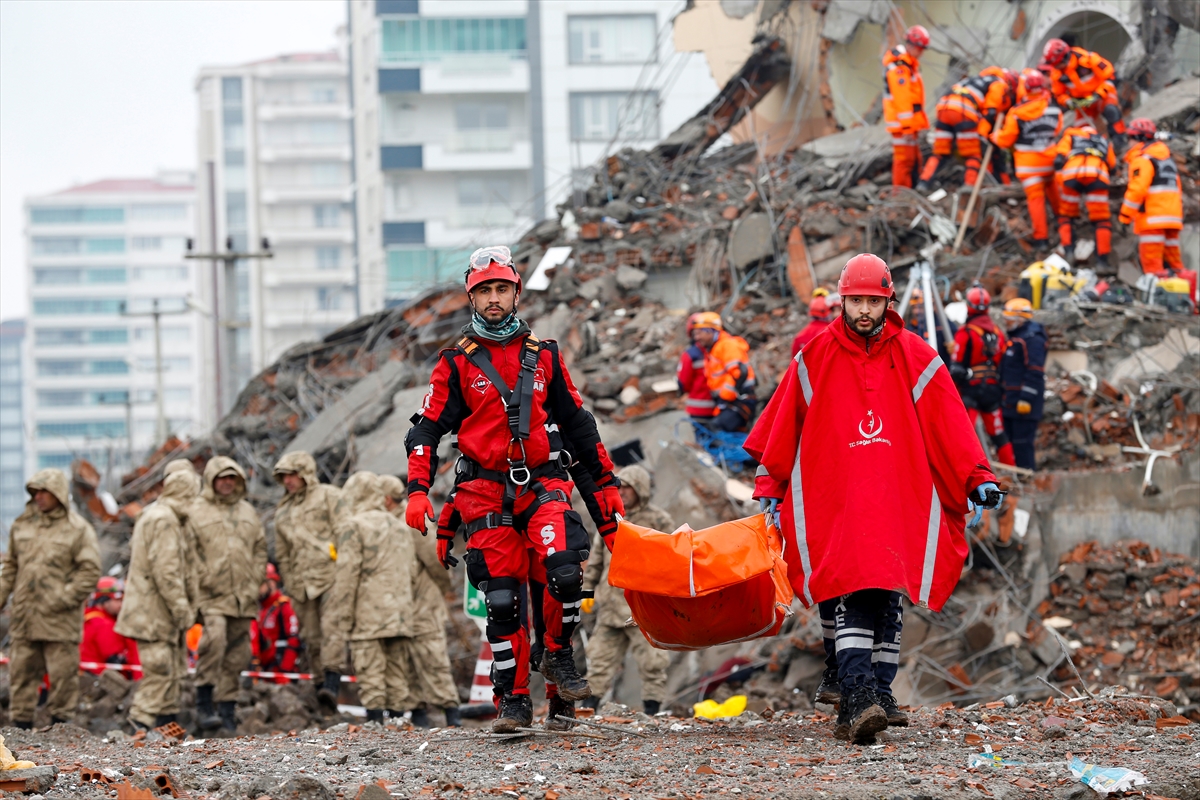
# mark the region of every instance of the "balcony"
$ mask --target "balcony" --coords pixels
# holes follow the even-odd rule
[[[258,113],[259,119],[264,121],[288,119],[351,119],[352,115],[351,109],[344,103],[290,103],[269,101],[259,106]]]
[[[351,157],[351,146],[346,144],[298,143],[296,144],[282,144],[264,145],[260,150],[259,159],[264,162],[288,161],[297,160],[319,160],[323,161],[336,160],[349,161]]]
[[[420,91],[424,94],[526,94],[530,89],[529,66],[524,58],[494,56],[458,56],[431,64],[421,66]]]
[[[354,238],[354,231],[349,226],[324,228],[310,227],[280,227],[264,226],[263,233],[272,243],[283,244],[353,244]]]
[[[355,320],[354,299],[347,294],[343,300],[345,307],[336,309],[303,308],[299,309],[268,309],[264,315],[264,327],[271,328],[321,327],[340,326]]]
[[[335,284],[350,286],[354,284],[354,277],[353,270],[348,267],[343,269],[331,270],[323,270],[308,268],[294,268],[282,270],[268,268],[263,271],[263,286],[268,287],[295,286],[327,286]]]
[[[475,132],[470,132],[466,139],[457,139],[454,135],[444,142],[431,143],[424,146],[423,168],[428,171],[476,171],[499,170],[518,171],[532,169],[532,149],[528,140],[510,138],[510,146],[505,149],[486,150],[458,149],[482,143],[486,137],[475,138]],[[496,146],[504,144],[502,138]],[[488,137],[495,133],[489,132]]]
[[[266,188],[262,189],[261,194],[262,202],[267,204],[278,203],[311,202],[336,203],[350,203],[353,198],[353,191],[350,187],[342,186],[286,186]]]

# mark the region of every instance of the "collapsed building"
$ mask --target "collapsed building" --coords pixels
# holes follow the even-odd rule
[[[526,287],[520,311],[542,338],[555,338],[611,449],[648,462],[655,474],[655,502],[694,528],[754,512],[748,477],[729,472],[696,447],[673,380],[689,311],[714,310],[751,345],[761,399],[773,392],[815,287],[832,284],[850,254],[871,250],[887,259],[902,286],[919,265],[933,262],[940,298],[950,305],[977,279],[1001,300],[1015,296],[1031,255],[1021,187],[985,186],[969,219],[957,193],[926,196],[890,186],[890,141],[871,106],[850,121],[850,85],[874,50],[895,34],[897,7],[911,20],[917,3],[721,2],[690,6],[676,21],[677,46],[696,36],[715,13],[744,22],[708,54],[725,87],[702,111],[649,151],[621,150],[598,165],[592,181],[512,245]],[[970,568],[952,601],[940,615],[914,609],[905,635],[902,698],[916,704],[1049,694],[1048,682],[1082,689],[1120,677],[1134,690],[1156,692],[1200,720],[1200,664],[1196,662],[1200,509],[1200,318],[1142,302],[1114,303],[1080,292],[1035,312],[1050,334],[1046,412],[1038,437],[1039,473],[1005,470],[1011,501],[973,535]],[[157,496],[165,462],[183,456],[201,468],[213,454],[230,455],[247,467],[249,494],[268,524],[282,489],[270,479],[276,459],[294,449],[313,453],[322,480],[340,484],[356,469],[404,475],[403,440],[439,349],[452,344],[471,313],[460,286],[439,286],[292,350],[251,380],[211,435],[189,442],[169,440],[109,497],[86,462],[75,465],[76,497],[97,525],[108,567],[128,560],[128,536],[137,513]],[[1200,77],[1167,73],[1158,56],[1194,39],[1196,23],[1173,2],[1118,3],[1143,21],[1122,74],[1149,94],[1138,108],[1167,132],[1184,183],[1186,242],[1200,242]],[[736,656],[739,681],[764,708],[802,707],[821,670],[819,623],[799,609],[779,639],[674,657],[671,686],[677,709],[729,682],[713,672]],[[1071,13],[1029,21],[1025,3],[985,5],[986,13],[1012,16],[1009,26],[990,25],[982,48],[979,29],[941,25],[931,87],[978,68],[984,52],[1016,57],[1033,46],[1016,23],[1050,34],[1069,29]],[[1134,237],[1116,235],[1111,273],[1096,276],[1138,294]],[[459,612],[452,620],[453,659],[467,687],[475,656],[474,629]],[[444,498],[453,477],[449,449],[433,493]],[[628,670],[614,697],[633,696],[636,670]],[[959,3],[929,3],[931,14],[960,14]],[[733,68],[716,68],[717,56],[741,58]],[[1111,191],[1115,208],[1125,188],[1118,180]],[[962,247],[950,254],[960,226],[966,231]]]

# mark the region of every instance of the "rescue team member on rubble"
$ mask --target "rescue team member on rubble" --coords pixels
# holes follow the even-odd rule
[[[965,161],[964,186],[973,187],[977,179],[982,157],[980,137],[987,137],[995,127],[999,114],[1007,112],[1013,104],[1018,81],[1018,75],[1011,70],[993,66],[984,69],[978,75],[956,84],[937,102],[933,154],[924,164],[917,190],[927,193],[943,159],[951,155],[954,148]],[[993,175],[997,173],[994,158],[990,164]]]
[[[1032,320],[1033,310],[1030,301],[1024,298],[1013,298],[1005,304],[1003,315],[1008,332],[1009,344],[1001,363],[1001,378],[1004,391],[1002,405],[1005,430],[1010,440],[1016,466],[1036,470],[1035,443],[1038,425],[1043,415],[1045,380],[1044,370],[1047,348],[1047,336],[1043,326]]]
[[[1180,245],[1183,213],[1181,185],[1177,168],[1168,144],[1156,140],[1157,129],[1153,121],[1140,117],[1130,123],[1129,133],[1134,142],[1123,157],[1128,164],[1128,181],[1118,220],[1127,226],[1131,221],[1139,242],[1138,248],[1139,258],[1144,273],[1158,274],[1164,272],[1164,265],[1174,272],[1183,269]]]
[[[100,577],[84,615],[83,635],[80,648],[80,662],[95,666],[81,667],[84,671],[97,676],[105,671],[105,664],[118,664],[130,667],[140,667],[139,654],[136,642],[117,632],[115,628],[122,607],[125,590],[124,582],[112,576]],[[122,673],[127,679],[136,680],[141,677],[141,670],[123,669]]]
[[[802,347],[827,328],[841,314],[841,298],[835,294],[831,295],[825,290],[818,290],[825,294],[814,294],[808,309],[811,320],[794,338],[791,347],[792,358],[800,351]]]
[[[1063,125],[1061,109],[1054,105],[1045,77],[1037,72],[1025,71],[1020,79],[1026,97],[1006,114],[1003,126],[990,137],[996,146],[1005,149],[1012,148],[1016,175],[1021,182],[1026,195],[1033,232],[1033,244],[1040,250],[1048,250],[1049,234],[1046,202],[1050,204],[1050,213],[1057,212],[1057,195],[1054,179],[1055,148]]]
[[[25,485],[30,497],[23,512],[11,525],[9,543],[0,568],[0,609],[12,597],[9,633],[11,640],[9,673],[10,687],[10,716],[13,727],[30,730],[44,674],[50,677],[48,709],[52,722],[69,722],[75,715],[79,692],[79,643],[81,638],[83,606],[101,574],[97,538],[91,525],[71,509],[67,475],[56,469],[46,469],[35,473]]]
[[[756,410],[755,375],[749,360],[749,345],[744,339],[724,331],[721,316],[714,312],[703,312],[697,315],[694,333],[696,342],[704,352],[704,369],[707,385],[716,407],[716,414],[709,425],[714,429],[727,432],[745,431]]]
[[[685,397],[685,407],[691,421],[698,424],[708,424],[716,412],[716,404],[709,390],[704,371],[704,352],[695,340],[695,323],[700,314],[696,313],[687,317],[686,330],[690,345],[682,352],[677,370],[677,380],[680,394]]]
[[[1098,54],[1078,47],[1070,47],[1064,40],[1056,38],[1048,40],[1043,51],[1043,63],[1038,67],[1048,73],[1051,93],[1060,108],[1079,111],[1095,125],[1101,116],[1105,119],[1109,136],[1120,151],[1125,149],[1126,131],[1114,82],[1115,70],[1113,64]]]
[[[921,170],[921,159],[917,136],[930,127],[924,107],[925,95],[923,81],[919,71],[919,60],[930,41],[929,32],[922,25],[914,25],[907,30],[905,42],[888,51],[883,60],[884,75],[883,108],[886,129],[891,136],[893,145],[892,181],[894,186],[912,187]]]
[[[384,491],[377,475],[366,470],[352,474],[343,488],[344,499],[352,513],[341,534],[333,601],[341,614],[344,633],[348,638],[361,701],[366,708],[368,721],[383,722],[385,709],[393,718],[403,716],[410,694],[410,677],[407,669],[405,639],[411,635],[414,612],[412,586],[415,557],[411,536],[385,506]]]
[[[632,649],[640,677],[644,713],[652,716],[658,713],[666,696],[667,669],[670,660],[668,652],[652,647],[636,626],[625,625],[632,614],[622,591],[609,585],[608,576],[611,559],[598,534],[593,541],[592,553],[584,574],[584,591],[595,591],[597,597],[584,599],[582,608],[585,613],[592,613],[599,607],[597,623],[587,644],[588,676],[593,692],[592,697],[584,701],[585,706],[597,708],[601,698],[610,688],[614,676],[624,663],[627,651]],[[640,465],[631,465],[618,471],[617,476],[621,482],[620,492],[626,509],[626,519],[633,524],[668,533],[676,528],[667,512],[650,503],[651,475]]]
[[[1055,150],[1055,178],[1059,195],[1058,222],[1060,240],[1064,248],[1066,260],[1073,263],[1075,250],[1072,226],[1072,220],[1081,216],[1081,201],[1086,205],[1087,215],[1095,228],[1096,250],[1098,264],[1107,268],[1111,251],[1112,231],[1109,197],[1110,170],[1116,167],[1116,156],[1111,144],[1089,123],[1066,128]]]
[[[985,430],[997,451],[997,459],[1004,464],[1014,464],[1012,446],[1005,431],[1000,409],[1003,391],[999,372],[1001,360],[1007,347],[1004,333],[1000,331],[989,315],[991,296],[982,286],[977,285],[968,290],[966,298],[968,318],[955,334],[955,354],[949,366],[949,373],[958,387],[972,425],[981,418]]]
[[[290,598],[281,591],[282,582],[279,573],[273,564],[268,562],[264,581],[259,588],[260,611],[257,619],[251,624],[250,635],[252,655],[259,669],[266,672],[295,673],[302,646],[300,637],[301,625]],[[277,683],[289,683],[289,678],[277,676],[273,679]]]
[[[178,721],[182,681],[186,674],[186,632],[196,617],[194,580],[189,592],[188,577],[192,569],[189,543],[185,525],[198,490],[198,478],[189,462],[178,460],[166,467],[162,490],[157,499],[138,516],[130,542],[130,557],[126,597],[116,625],[117,632],[136,640],[143,671],[127,716],[135,728],[148,729]]]
[[[246,499],[245,472],[232,458],[215,455],[206,465],[203,476],[203,490],[190,509],[189,524],[195,533],[197,556],[201,564],[199,609],[203,628],[199,649],[196,679],[198,723],[202,730],[221,728],[231,733],[237,729],[236,702],[240,673],[251,661],[249,629],[258,612],[258,591],[267,565],[267,546],[264,531],[258,515]],[[214,702],[219,714],[214,713]]]
[[[844,316],[797,356],[746,442],[746,450],[760,462],[754,494],[784,532],[789,577],[804,604],[836,599],[834,627],[841,700],[836,732],[862,743],[889,725],[872,667],[873,648],[883,637],[892,591],[904,591],[913,603],[940,611],[959,579],[967,552],[963,518],[973,504],[993,508],[1003,499],[946,368],[928,344],[906,329],[888,304],[895,296],[890,270],[878,256],[860,253],[845,264],[839,284]],[[852,511],[869,508],[870,521]]]
[[[425,707],[441,709],[445,715],[447,726],[456,727],[460,725],[458,691],[453,677],[446,636],[448,614],[445,596],[454,590],[449,574],[438,562],[436,540],[403,524],[406,493],[404,483],[393,475],[382,475],[380,479],[386,510],[400,521],[413,546],[415,559],[411,567],[415,574],[413,582],[413,610],[410,636],[406,641],[406,658],[411,696],[401,707],[412,708],[412,724],[424,728],[433,727]]]
[[[339,488],[318,482],[315,459],[307,452],[295,451],[280,457],[273,470],[276,481],[284,485],[286,493],[277,506],[275,520],[275,552],[281,578],[292,596],[292,605],[300,621],[301,637],[306,641],[310,673],[319,684],[318,699],[328,711],[336,711],[345,646],[335,620],[336,610],[331,607],[329,591],[334,582],[339,518],[338,504],[342,494]]]
[[[530,641],[520,609],[519,588],[526,581],[543,586],[541,608],[546,629],[540,671],[569,703],[588,696],[591,689],[575,668],[571,637],[579,619],[583,571],[590,544],[580,516],[570,506],[571,483],[566,469],[576,462],[594,480],[583,496],[607,543],[616,531],[617,515],[625,513],[611,461],[569,375],[555,342],[538,340],[516,314],[522,285],[507,247],[487,247],[472,253],[464,284],[475,314],[455,347],[442,352],[432,374],[430,388],[406,438],[409,470],[407,524],[422,532],[434,513],[427,494],[437,472],[437,447],[443,436],[457,430],[461,456],[456,469],[456,485],[443,515],[460,515],[467,537],[467,578],[484,593],[488,616],[487,634],[494,656],[492,680],[500,714],[492,729],[505,733],[532,723],[532,707],[528,692]],[[450,554],[456,524],[438,524],[439,559],[446,567],[458,562]]]

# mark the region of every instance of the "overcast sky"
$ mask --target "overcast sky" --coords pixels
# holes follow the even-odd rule
[[[344,23],[347,9],[343,0],[0,0],[0,318],[6,319],[27,313],[22,208],[23,198],[109,177],[149,177],[162,168],[195,168],[196,99],[192,82],[200,66],[260,60],[282,53],[334,49],[336,28]]]

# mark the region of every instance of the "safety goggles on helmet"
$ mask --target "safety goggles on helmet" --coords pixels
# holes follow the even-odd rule
[[[509,247],[496,245],[478,249],[471,254],[465,277],[465,288],[469,293],[479,285],[492,280],[504,280],[516,284],[518,292],[523,287],[519,273],[516,271]]]
[[[469,261],[470,270],[485,270],[492,262],[505,266],[513,266],[513,262],[510,249],[506,246],[490,246],[477,249],[471,255]]]

